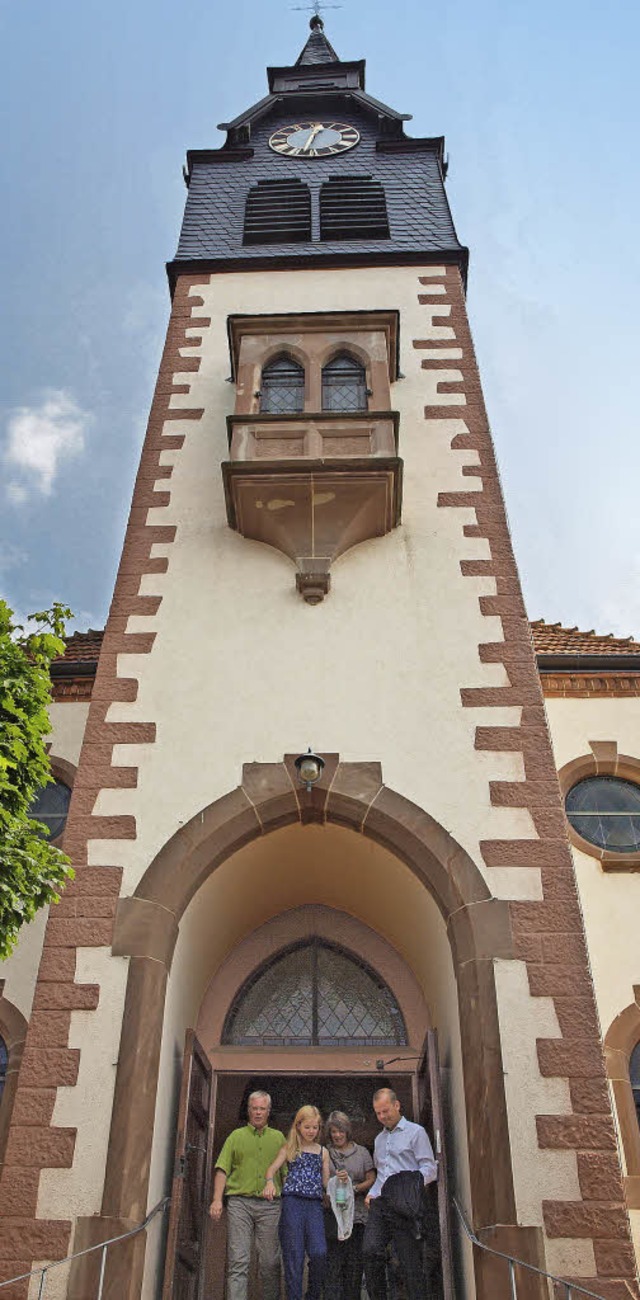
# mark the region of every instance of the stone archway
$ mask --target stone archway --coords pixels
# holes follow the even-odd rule
[[[0,1164],[4,1159],[5,1151],[17,1087],[18,1075],[26,1037],[28,1023],[21,1011],[3,995],[4,981],[0,981],[0,1032],[5,1043],[8,1057],[5,1084],[0,1103]]]
[[[139,1224],[146,1212],[166,984],[181,915],[202,884],[218,866],[250,841],[292,823],[326,822],[344,826],[379,843],[409,867],[430,892],[445,921],[457,979],[474,1226],[480,1232],[487,1228],[496,1247],[504,1240],[510,1250],[539,1264],[538,1231],[517,1228],[493,963],[494,959],[514,957],[508,903],[492,898],[481,872],[460,845],[427,812],[384,785],[378,763],[340,763],[337,755],[326,755],[322,778],[308,793],[297,782],[292,754],[279,764],[246,764],[241,785],[200,812],[171,838],[152,862],[132,897],[120,900],[113,944],[113,954],[130,957],[129,971],[101,1216],[79,1221],[75,1249]],[[127,1296],[139,1295],[141,1260],[130,1270]],[[68,1294],[80,1296],[77,1284]]]
[[[640,1130],[630,1077],[630,1061],[632,1052],[640,1040],[640,986],[634,986],[634,1001],[621,1012],[611,1024],[604,1038],[606,1068],[615,1103],[619,1131],[624,1157],[624,1169],[623,1182],[628,1208],[632,1210],[640,1209]]]

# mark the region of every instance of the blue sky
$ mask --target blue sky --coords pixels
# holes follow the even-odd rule
[[[577,1],[463,0],[447,7],[411,0],[401,7],[349,0],[324,14],[327,34],[342,58],[366,58],[369,92],[413,116],[411,135],[445,134],[451,163],[448,189],[459,236],[471,249],[469,308],[530,617],[640,636],[640,539],[638,423],[635,400],[638,366],[638,280],[637,57],[640,9],[617,1],[592,9]],[[185,193],[180,171],[186,149],[223,143],[216,126],[265,94],[265,65],[294,62],[306,38],[308,15],[278,3],[147,0],[0,0],[0,37],[5,54],[0,95],[6,124],[2,162],[2,390],[0,394],[0,591],[22,615],[60,598],[76,611],[78,627],[104,625],[169,308],[164,265],[175,251]]]

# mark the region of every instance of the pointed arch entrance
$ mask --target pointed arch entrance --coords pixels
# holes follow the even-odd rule
[[[409,1110],[414,1108],[417,1069],[427,1029],[433,1024],[430,1009],[411,970],[393,946],[354,916],[326,906],[306,905],[276,915],[236,945],[208,983],[194,1028],[224,1093],[223,1117],[219,1115],[216,1150],[233,1127],[242,1122],[250,1083],[273,1092],[277,1127],[288,1129],[298,1105],[312,1099],[324,1115],[333,1109],[346,1109],[357,1121],[360,1139],[372,1145],[377,1129],[371,1106],[372,1091],[393,1076],[393,1086],[400,1084]]]
[[[193,897],[219,867],[246,846],[285,826],[313,823],[344,827],[381,846],[407,867],[436,903],[446,929],[457,985],[473,1217],[477,1231],[508,1224],[510,1245],[517,1239],[516,1219],[493,966],[494,958],[513,958],[508,904],[492,898],[482,875],[468,854],[422,809],[383,785],[380,765],[340,763],[337,755],[326,755],[322,780],[307,793],[296,783],[293,754],[280,763],[245,765],[242,785],[209,806],[178,831],[154,859],[131,898],[120,900],[113,952],[131,958],[114,1101],[102,1212],[103,1229],[94,1217],[85,1236],[96,1240],[105,1227],[140,1221],[146,1212],[166,985],[181,918]],[[133,1270],[128,1277],[126,1295],[140,1294]],[[520,1254],[531,1255],[531,1245],[524,1239]]]
[[[347,1112],[355,1140],[372,1150],[378,1127],[372,1108],[373,1093],[382,1083],[394,1088],[408,1118],[420,1118],[433,1138],[436,1125],[429,1084],[424,1078],[424,1039],[433,1017],[420,985],[402,955],[378,933],[351,914],[314,903],[281,912],[247,934],[231,951],[207,986],[196,1023],[196,1041],[204,1047],[211,1069],[214,1116],[209,1150],[217,1154],[231,1131],[245,1122],[248,1096],[255,1089],[265,1089],[272,1098],[271,1123],[286,1133],[300,1104],[315,1104],[325,1118],[334,1110]],[[183,1247],[168,1255],[164,1292],[170,1296],[172,1281],[188,1293],[196,1262],[202,1260],[202,1294],[223,1300],[227,1225],[198,1221],[184,1208],[174,1235]],[[327,839],[327,851],[335,856],[351,838],[349,833],[317,828],[287,828],[272,835],[272,857],[281,857],[288,840],[298,854],[309,841]],[[430,1250],[427,1261],[435,1298],[441,1298],[438,1193],[434,1186],[429,1198]],[[194,1154],[188,1171],[198,1197],[198,1171],[206,1183],[204,1149],[199,1172]],[[447,1280],[450,1275],[449,1234],[446,1238]],[[233,860],[238,873],[245,853]],[[313,848],[309,849],[309,862],[316,866]],[[179,1198],[183,1180],[174,1183]],[[251,1286],[251,1296],[259,1295],[259,1288]]]

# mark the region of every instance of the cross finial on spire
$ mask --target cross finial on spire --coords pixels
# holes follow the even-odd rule
[[[292,6],[292,10],[299,11],[311,12],[313,16],[310,21],[309,25],[312,31],[319,29],[323,31],[324,25],[321,15],[321,10],[332,9],[337,9],[343,7],[341,4],[325,4],[323,0],[313,0],[312,5]]]
[[[324,25],[320,10],[342,8],[341,4],[324,3],[324,0],[312,0],[311,4],[296,6],[292,6],[293,9],[313,13],[309,25],[311,29],[311,33],[304,48],[297,61],[297,65],[306,64],[315,64],[333,62],[339,62],[338,56],[324,34]]]

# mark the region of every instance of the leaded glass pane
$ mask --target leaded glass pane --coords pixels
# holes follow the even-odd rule
[[[39,821],[48,829],[50,839],[54,839],[60,835],[65,827],[71,795],[70,788],[58,780],[41,788],[37,793],[29,809],[29,816]]]
[[[404,1028],[399,1010],[388,989],[378,984],[368,972],[343,953],[331,948],[320,948],[318,954],[317,1012],[318,1024],[318,1042],[325,1045],[347,1041],[371,1046],[404,1043]]]
[[[585,839],[603,849],[618,852],[637,852],[640,847],[640,788],[633,783],[616,777],[594,776],[579,782],[566,795],[566,812],[572,827]]]
[[[366,378],[363,366],[348,354],[340,354],[324,367],[322,374],[322,402],[323,410],[342,412],[367,410]]]
[[[336,1045],[387,1046],[407,1043],[402,1014],[390,990],[366,968],[338,949],[318,942],[291,950],[265,967],[241,993],[228,1018],[222,1041],[239,1045]]]
[[[281,356],[265,366],[262,375],[261,397],[260,408],[263,413],[282,414],[302,412],[304,408],[304,370],[289,356]]]
[[[299,948],[277,960],[261,973],[241,998],[232,1015],[232,1023],[229,1027],[230,1038],[224,1040],[239,1044],[284,1045],[312,1043],[313,1027],[313,997],[311,964],[307,950]]]

